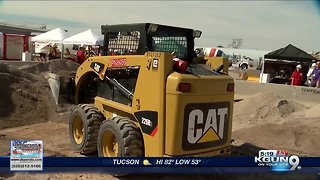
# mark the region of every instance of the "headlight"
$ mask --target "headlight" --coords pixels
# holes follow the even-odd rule
[[[200,38],[200,37],[202,33],[200,30],[194,30],[193,35],[194,38]]]
[[[148,31],[149,33],[152,32],[156,32],[157,31],[158,25],[154,24],[150,24]]]

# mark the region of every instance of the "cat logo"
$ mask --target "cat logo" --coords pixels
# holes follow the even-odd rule
[[[93,70],[100,74],[102,73],[105,66],[104,64],[97,62],[92,62],[90,66]]]
[[[100,64],[99,66],[96,62],[94,65],[94,70],[96,70],[99,74],[100,70]]]
[[[229,110],[229,103],[212,103],[208,104],[188,104],[185,109],[185,115],[183,141],[183,150],[189,150],[196,149],[208,147],[225,143],[227,139],[228,124],[229,116],[228,118]]]

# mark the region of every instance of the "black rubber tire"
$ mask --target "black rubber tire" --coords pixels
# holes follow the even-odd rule
[[[144,148],[142,135],[139,129],[129,118],[117,116],[106,120],[101,124],[100,129],[98,135],[98,140],[97,144],[98,154],[99,157],[104,157],[102,147],[102,138],[104,131],[109,130],[113,133],[116,138],[118,145],[118,157],[140,157],[144,156]]]
[[[101,124],[104,119],[103,115],[101,114],[97,108],[92,105],[86,104],[81,104],[76,107],[73,110],[70,116],[69,121],[69,135],[72,146],[76,149],[76,151],[83,155],[90,154],[97,152],[97,142],[98,132]],[[84,140],[79,144],[75,142],[73,135],[73,121],[75,116],[79,116],[81,118],[84,128]]]
[[[239,67],[241,67],[241,69],[246,69],[244,70],[248,69],[248,65],[247,64],[243,64]]]

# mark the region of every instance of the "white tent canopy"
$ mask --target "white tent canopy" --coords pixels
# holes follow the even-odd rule
[[[103,44],[103,40],[104,38],[102,34],[96,32],[91,30],[92,29],[88,29],[88,30],[82,32],[67,38],[63,40],[63,43],[66,44],[71,44],[88,45],[101,45]]]
[[[35,42],[48,43],[62,43],[63,40],[68,37],[68,33],[66,31],[59,28],[55,28],[57,29],[54,29],[45,33],[43,33],[34,37],[31,38],[31,41]]]

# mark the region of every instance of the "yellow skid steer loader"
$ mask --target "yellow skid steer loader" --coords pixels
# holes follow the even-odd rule
[[[64,93],[66,98],[72,103],[78,104],[71,114],[69,121],[69,132],[70,140],[75,150],[83,154],[89,154],[97,151],[100,157],[123,157],[140,156],[151,157],[174,156],[210,156],[225,155],[230,153],[232,119],[234,92],[234,81],[228,74],[228,60],[214,61],[197,57],[194,51],[194,39],[201,36],[201,31],[190,29],[150,23],[138,24],[102,25],[101,30],[104,37],[103,56],[91,57],[81,64],[73,76],[63,78],[52,75],[51,86],[55,92],[57,101],[59,97],[57,93]]]

